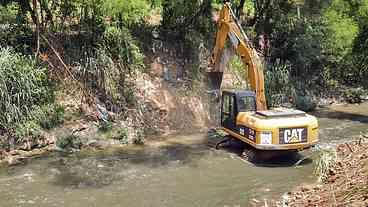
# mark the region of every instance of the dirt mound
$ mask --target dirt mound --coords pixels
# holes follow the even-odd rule
[[[311,186],[303,186],[295,191],[288,193],[288,199],[283,203],[289,206],[368,206],[368,143],[362,143],[362,138],[361,140],[353,143],[346,144],[342,144],[337,147],[337,159],[332,168],[328,169],[328,173],[327,180],[323,184]]]

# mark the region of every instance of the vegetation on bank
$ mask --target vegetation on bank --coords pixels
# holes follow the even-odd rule
[[[144,73],[150,57],[155,55],[154,44],[171,43],[180,57],[185,60],[184,78],[190,85],[203,80],[216,30],[216,11],[221,8],[222,0],[191,0],[187,1],[151,0],[83,0],[62,1],[58,0],[6,0],[0,2],[0,68],[1,110],[5,113],[0,114],[0,136],[24,138],[28,134],[37,134],[34,129],[51,128],[63,122],[63,108],[54,103],[53,94],[57,85],[72,83],[83,91],[81,101],[90,104],[95,102],[102,103],[106,109],[119,115],[124,119],[130,108],[142,108],[136,96],[136,87],[134,81],[139,73]],[[234,10],[244,28],[251,38],[256,49],[264,58],[266,65],[266,81],[267,95],[270,105],[276,104],[281,101],[283,94],[293,97],[295,105],[306,110],[312,110],[315,105],[312,97],[344,96],[349,102],[359,102],[367,86],[368,62],[368,4],[368,0],[290,1],[233,0]],[[136,132],[138,141],[144,139],[144,129]],[[233,69],[243,67],[235,61]]]
[[[0,48],[0,107],[1,111],[0,116],[0,126],[1,146],[7,148],[11,148],[28,143],[32,140],[37,139],[42,139],[41,129],[49,129],[63,123],[63,108],[54,103],[53,92],[52,87],[48,80],[46,68],[40,65],[37,61],[30,57],[17,53],[11,48]],[[8,143],[4,136],[12,139]],[[28,145],[23,147],[28,148],[33,147]]]

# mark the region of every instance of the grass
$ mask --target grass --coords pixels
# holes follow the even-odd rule
[[[47,78],[46,70],[38,66],[37,62],[33,59],[16,53],[10,48],[0,48],[0,108],[2,113],[0,113],[0,127],[7,129],[15,124],[23,121],[29,117],[34,106],[42,105],[50,101],[53,97],[49,85]]]
[[[114,138],[120,141],[120,143],[124,144],[128,144],[128,130],[126,128],[123,128],[119,129],[117,133],[119,134]]]
[[[337,154],[336,149],[322,149],[319,154],[319,156],[317,160],[314,172],[318,177],[318,181],[321,182],[326,182],[328,177],[328,174],[331,169],[334,165],[336,161],[337,157]]]
[[[78,136],[74,135],[69,135],[62,137],[58,138],[57,143],[56,141],[56,146],[57,146],[62,149],[66,149],[70,148],[79,149],[82,147],[82,142],[80,138]]]
[[[133,143],[137,145],[144,145],[145,141],[145,139],[144,134],[142,130],[138,130],[137,129],[136,134],[133,139]]]

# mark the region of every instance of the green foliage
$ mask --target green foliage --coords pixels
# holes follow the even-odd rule
[[[135,103],[134,90],[133,86],[126,80],[127,76],[134,74],[136,70],[143,70],[144,66],[143,59],[144,57],[132,36],[127,29],[121,29],[114,27],[109,27],[103,35],[103,38],[100,44],[99,48],[94,56],[87,56],[80,68],[81,76],[85,85],[89,88],[103,95],[104,100],[108,100],[112,103],[121,106],[127,104],[132,105]]]
[[[353,51],[353,60],[356,67],[355,73],[352,74],[355,79],[357,79],[357,81],[362,83],[362,87],[363,86],[368,89],[368,79],[367,81],[368,73],[368,23],[366,23],[361,26],[360,32],[355,40]]]
[[[291,66],[290,71],[292,76],[303,77],[310,77],[319,73],[324,69],[324,57],[321,43],[324,41],[324,36],[323,25],[320,21],[320,19],[299,19],[292,16],[290,17],[283,17],[279,22],[275,23],[274,31],[271,38],[274,40],[270,43],[274,46],[271,51],[271,56],[273,60],[280,59],[281,62],[288,62]]]
[[[38,107],[38,110],[36,110],[31,113],[32,115],[31,117],[39,122],[40,126],[44,129],[51,129],[56,127],[64,123],[64,114],[65,112],[64,107],[54,104],[48,104],[41,107]]]
[[[130,25],[140,23],[143,19],[145,17],[149,14],[150,5],[149,4],[150,2],[146,0],[107,0],[103,2],[103,7],[105,15],[108,16],[113,17],[113,19],[122,23],[125,25]],[[158,2],[152,2],[157,6]]]
[[[103,39],[101,45],[102,48],[109,52],[110,55],[114,60],[123,65],[131,70],[136,69],[140,69],[144,68],[143,60],[144,56],[141,51],[136,40],[132,36],[129,30],[123,27],[124,28],[111,27],[107,27],[103,35]]]
[[[36,61],[16,53],[11,48],[0,48],[0,109],[2,113],[0,113],[0,128],[7,128],[16,123],[20,122],[28,117],[33,107],[37,105],[41,105],[50,101],[53,97],[49,86],[45,69],[38,66]]]
[[[195,0],[191,0],[187,1],[183,0],[176,1],[164,0],[162,1],[163,11],[163,20],[162,25],[167,28],[181,26],[185,25],[188,20],[195,14],[198,9],[200,5],[199,1]]]
[[[287,63],[283,64],[278,61],[277,61],[272,65],[269,64],[265,72],[265,83],[266,97],[267,103],[269,107],[282,105],[285,101],[285,98],[288,99],[288,97],[292,97],[295,92],[294,90],[295,90],[291,80],[290,73],[290,64]]]
[[[124,144],[128,144],[128,132],[127,128],[122,128],[118,130],[117,135],[115,139],[119,140],[120,142],[120,143]]]
[[[15,123],[11,128],[13,132],[13,136],[15,137],[17,142],[20,143],[27,139],[36,140],[42,138],[42,129],[51,129],[63,123],[64,119],[64,108],[60,106],[53,104],[45,104],[47,105],[39,106],[35,105],[29,113],[28,117],[24,117],[23,121]]]
[[[82,141],[81,141],[80,137],[79,137],[75,135],[66,135],[68,136],[61,137],[57,139],[56,146],[62,149],[71,149],[69,148],[76,149],[81,149],[82,145]]]
[[[0,5],[0,47],[5,47],[12,46],[17,52],[21,52],[30,54],[31,52],[32,33],[30,28],[23,24],[21,19],[19,16],[19,8],[18,4],[13,2],[4,6]]]
[[[162,27],[167,34],[168,32],[177,36],[185,37],[186,34],[192,29],[196,30],[198,36],[198,33],[207,34],[213,32],[213,26],[211,20],[212,1],[210,0],[198,1],[200,0],[180,0],[178,1],[162,0],[162,5],[163,9],[162,16]]]
[[[348,2],[341,0],[334,0],[331,6],[328,8],[324,14],[324,21],[326,21],[328,34],[326,35],[328,42],[327,48],[329,53],[335,54],[338,58],[342,58],[346,55],[351,52],[353,42],[359,31],[358,25],[354,18],[349,16],[350,7]]]
[[[137,132],[136,130],[136,134],[134,138],[133,139],[133,143],[137,145],[143,145],[145,141],[144,132],[142,130],[138,130]]]
[[[187,74],[189,79],[194,80],[200,80],[202,76],[205,62],[207,57],[204,57],[205,51],[208,47],[209,42],[212,42],[214,37],[214,32],[216,28],[211,20],[212,16],[212,7],[211,0],[206,0],[202,1],[196,0],[182,0],[178,1],[162,0],[162,19],[160,28],[161,30],[161,36],[165,38],[167,42],[173,43],[174,46],[178,48],[183,48],[183,54],[189,61]]]
[[[364,94],[364,90],[361,88],[348,88],[350,89],[346,89],[343,93],[343,96],[346,101],[353,104],[356,103],[361,103],[362,101],[362,97]]]
[[[317,106],[316,102],[311,98],[313,97],[306,95],[298,95],[298,94],[294,97],[295,101],[295,104],[297,109],[307,112],[310,112],[315,110]]]
[[[228,66],[229,64],[229,68],[232,72],[232,73],[235,77],[232,84],[233,87],[239,89],[249,89],[250,87],[246,80],[245,82],[244,79],[249,76],[248,75],[248,66],[244,64],[240,57],[238,55],[234,55],[229,61]],[[262,67],[263,69],[263,64]]]
[[[14,136],[15,136],[17,142],[20,143],[25,140],[28,139],[35,140],[41,137],[41,134],[42,130],[40,126],[37,122],[38,121],[30,120],[32,121],[27,121],[23,123],[17,124],[15,130]]]
[[[13,3],[3,6],[4,5],[0,5],[0,24],[15,24],[17,21],[17,16],[18,10],[19,8],[17,3],[13,2]]]
[[[113,126],[111,122],[107,121],[100,121],[98,126],[98,130],[101,132],[105,132],[104,133],[112,130]]]
[[[332,78],[339,80],[344,83],[350,82],[355,82],[354,77],[350,74],[353,74],[355,70],[352,60],[352,50],[354,41],[357,36],[359,32],[359,28],[358,23],[355,18],[351,15],[353,8],[350,3],[340,0],[334,0],[331,5],[331,6],[327,8],[324,14],[323,19],[326,25],[326,43],[324,47],[327,57],[327,65],[326,69],[331,71]]]

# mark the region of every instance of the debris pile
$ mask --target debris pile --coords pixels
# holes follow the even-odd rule
[[[290,192],[285,196],[284,200],[280,206],[368,206],[368,143],[363,141],[365,141],[363,136],[359,141],[338,145],[336,149],[337,153],[337,157],[334,165],[327,169],[327,175],[324,183],[312,186],[303,186],[296,190],[297,191]]]

